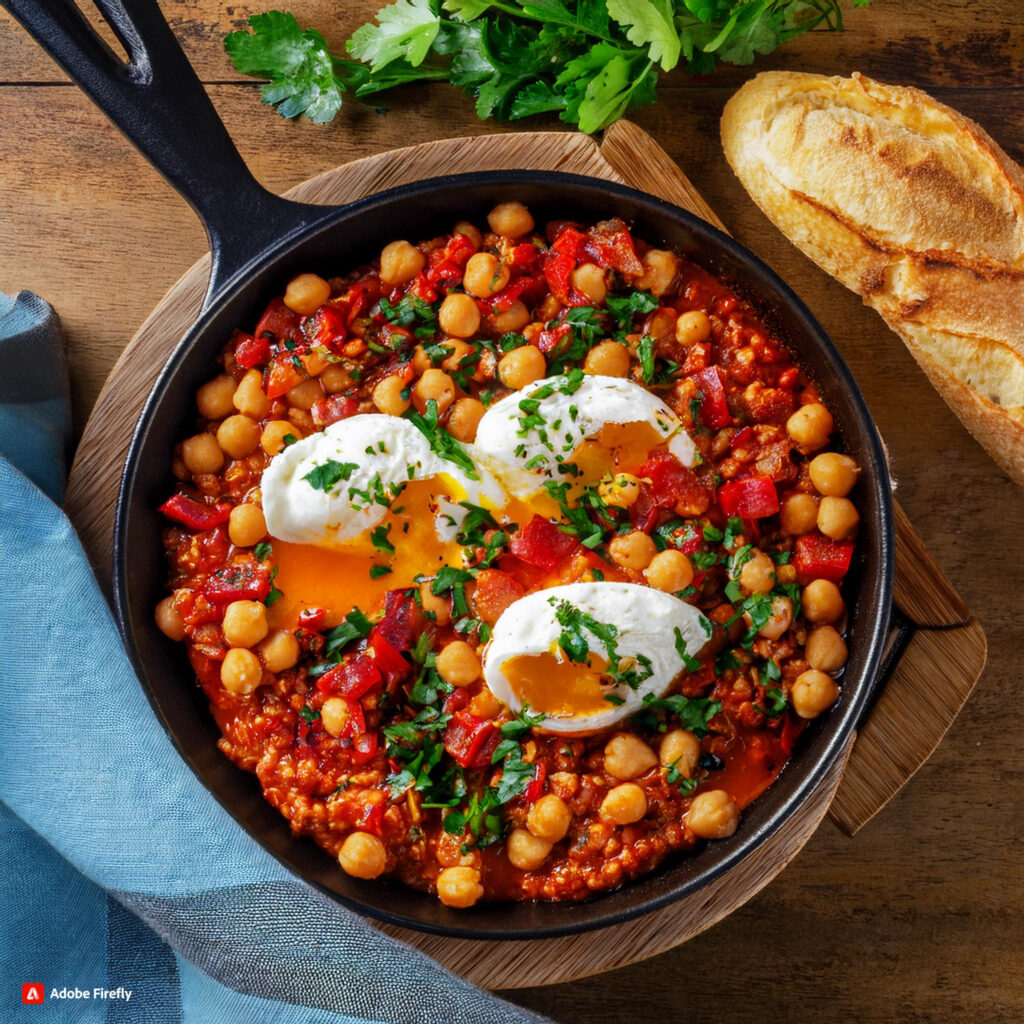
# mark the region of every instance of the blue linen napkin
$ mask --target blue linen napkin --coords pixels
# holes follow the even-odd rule
[[[14,301],[0,294],[0,520],[0,768],[0,828],[4,859],[0,929],[0,1018],[5,1022],[204,1024],[349,1024],[353,1022],[510,1022],[543,1020],[468,984],[406,944],[390,938],[291,874],[236,825],[181,761],[152,712],[121,646],[116,627],[70,524],[57,505],[64,489],[64,452],[70,430],[64,360],[56,318],[47,303],[24,291]],[[46,998],[42,1006],[22,1003],[22,985],[41,986]]]

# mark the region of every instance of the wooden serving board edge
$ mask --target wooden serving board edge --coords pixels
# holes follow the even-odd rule
[[[956,659],[957,685],[944,701],[925,705],[921,729],[910,749],[903,749],[904,734],[887,723],[917,691],[920,670],[901,671],[917,636],[910,642],[862,735],[874,738],[861,755],[862,742],[852,743],[805,804],[771,840],[731,871],[689,899],[625,924],[584,935],[526,943],[452,940],[379,924],[378,928],[419,947],[468,980],[496,989],[564,982],[645,959],[689,939],[726,916],[770,882],[801,849],[832,805],[832,819],[851,834],[880,809],[931,753],[969,693],[984,661],[984,637],[963,604],[936,568],[902,512],[897,520],[897,596],[907,595],[911,620],[948,628],[951,636],[970,629],[975,642]],[[586,136],[565,132],[536,132],[442,140],[374,156],[328,171],[291,189],[287,197],[311,203],[343,203],[411,181],[444,173],[517,168],[565,171],[627,183],[679,205],[725,228],[672,160],[640,128],[622,120],[606,132],[602,147]],[[110,373],[87,424],[72,467],[65,506],[105,590],[109,593],[113,512],[127,444],[111,446],[110,437],[130,437],[146,396],[167,356],[198,315],[205,291],[210,260],[205,255],[172,287],[133,337]],[[921,578],[937,585],[938,596],[919,597]],[[900,590],[901,572],[915,578]],[[909,663],[918,666],[927,649]]]

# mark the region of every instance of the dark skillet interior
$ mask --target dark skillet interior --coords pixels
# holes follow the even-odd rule
[[[203,783],[246,830],[293,871],[356,911],[413,929],[474,938],[536,938],[590,930],[632,918],[692,893],[762,844],[799,805],[832,763],[867,705],[877,678],[887,628],[891,593],[892,542],[889,482],[878,437],[849,371],[822,330],[794,294],[753,255],[710,226],[679,209],[635,191],[592,179],[560,174],[505,171],[437,179],[394,190],[339,211],[336,219],[269,254],[258,254],[176,349],[148,400],[126,462],[115,525],[115,600],[125,638],[151,701],[182,755]],[[311,269],[326,276],[344,273],[376,258],[383,244],[398,237],[416,241],[445,232],[459,218],[481,222],[493,204],[515,198],[527,204],[540,224],[553,217],[594,221],[617,215],[632,224],[637,237],[678,250],[728,281],[776,323],[836,418],[846,449],[863,468],[856,496],[862,517],[858,562],[848,578],[850,658],[843,677],[841,700],[803,735],[790,763],[774,786],[745,811],[739,830],[731,839],[708,844],[696,855],[668,859],[652,875],[581,904],[486,904],[454,912],[432,897],[398,885],[350,879],[313,840],[293,836],[284,818],[264,800],[256,777],[235,767],[216,748],[219,733],[181,645],[169,641],[154,625],[153,608],[163,595],[166,570],[160,534],[166,523],[155,510],[174,488],[170,468],[173,445],[194,430],[196,388],[215,373],[215,358],[236,326],[251,327],[271,296],[281,293],[290,275]]]

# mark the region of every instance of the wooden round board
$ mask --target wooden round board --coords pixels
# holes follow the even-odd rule
[[[872,716],[855,748],[853,739],[824,780],[786,825],[742,863],[689,898],[633,921],[582,935],[535,941],[478,941],[433,936],[374,922],[378,928],[419,948],[466,979],[488,988],[516,988],[570,981],[646,959],[682,943],[722,919],[767,885],[797,854],[825,816],[841,788],[832,818],[851,835],[885,804],[931,753],[966,699],[984,663],[984,637],[976,622],[935,568],[905,518],[898,514],[897,573],[925,578],[927,586],[904,587],[903,611],[917,629],[880,703],[887,711]],[[356,161],[304,182],[286,193],[292,199],[321,204],[341,204],[411,181],[447,173],[515,168],[565,171],[627,183],[668,200],[723,226],[671,159],[637,126],[621,121],[606,132],[601,146],[592,138],[567,132],[519,133],[437,141]],[[103,587],[109,591],[112,525],[120,473],[133,427],[164,360],[198,315],[205,291],[210,259],[204,257],[174,285],[132,339],[111,372],[87,424],[71,472],[65,507],[81,538]],[[957,671],[941,687],[935,680],[929,633],[931,625],[947,631],[941,639],[959,635]],[[916,706],[911,742],[898,708],[927,689],[930,697]]]

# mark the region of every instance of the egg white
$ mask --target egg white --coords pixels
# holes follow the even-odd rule
[[[624,379],[598,375],[586,375],[577,390],[570,392],[565,376],[541,379],[506,397],[491,407],[481,418],[472,450],[478,462],[484,462],[514,496],[525,499],[538,491],[546,480],[558,477],[557,463],[569,461],[584,440],[595,435],[607,424],[645,423],[652,427],[683,465],[692,467],[697,459],[696,449],[679,418],[664,402],[639,385]],[[520,404],[542,389],[551,393],[541,397],[535,414],[544,424],[524,426],[526,413]]]
[[[505,498],[501,488],[485,470],[478,471],[479,480],[472,480],[461,468],[433,453],[425,436],[407,419],[379,414],[360,414],[338,422],[287,447],[271,460],[262,477],[262,502],[269,535],[291,543],[331,546],[359,536],[380,523],[392,502],[411,479],[439,478],[439,487],[449,498],[500,505]],[[347,480],[340,480],[328,493],[312,486],[306,475],[329,460],[354,465]]]
[[[555,652],[563,628],[556,619],[556,608],[564,601],[602,623],[613,624],[618,630],[616,641],[619,659],[628,659],[643,655],[650,660],[651,675],[634,690],[620,683],[607,691],[623,703],[592,713],[555,715],[546,713],[538,727],[547,732],[579,735],[603,730],[639,710],[647,693],[662,696],[685,666],[676,646],[675,629],[680,632],[687,654],[695,657],[711,636],[711,624],[698,609],[668,593],[636,584],[613,582],[589,582],[559,586],[531,593],[510,605],[497,621],[483,659],[484,680],[494,696],[517,713],[523,707],[502,668],[511,658]],[[585,630],[590,652],[606,658],[607,650],[599,639]]]

